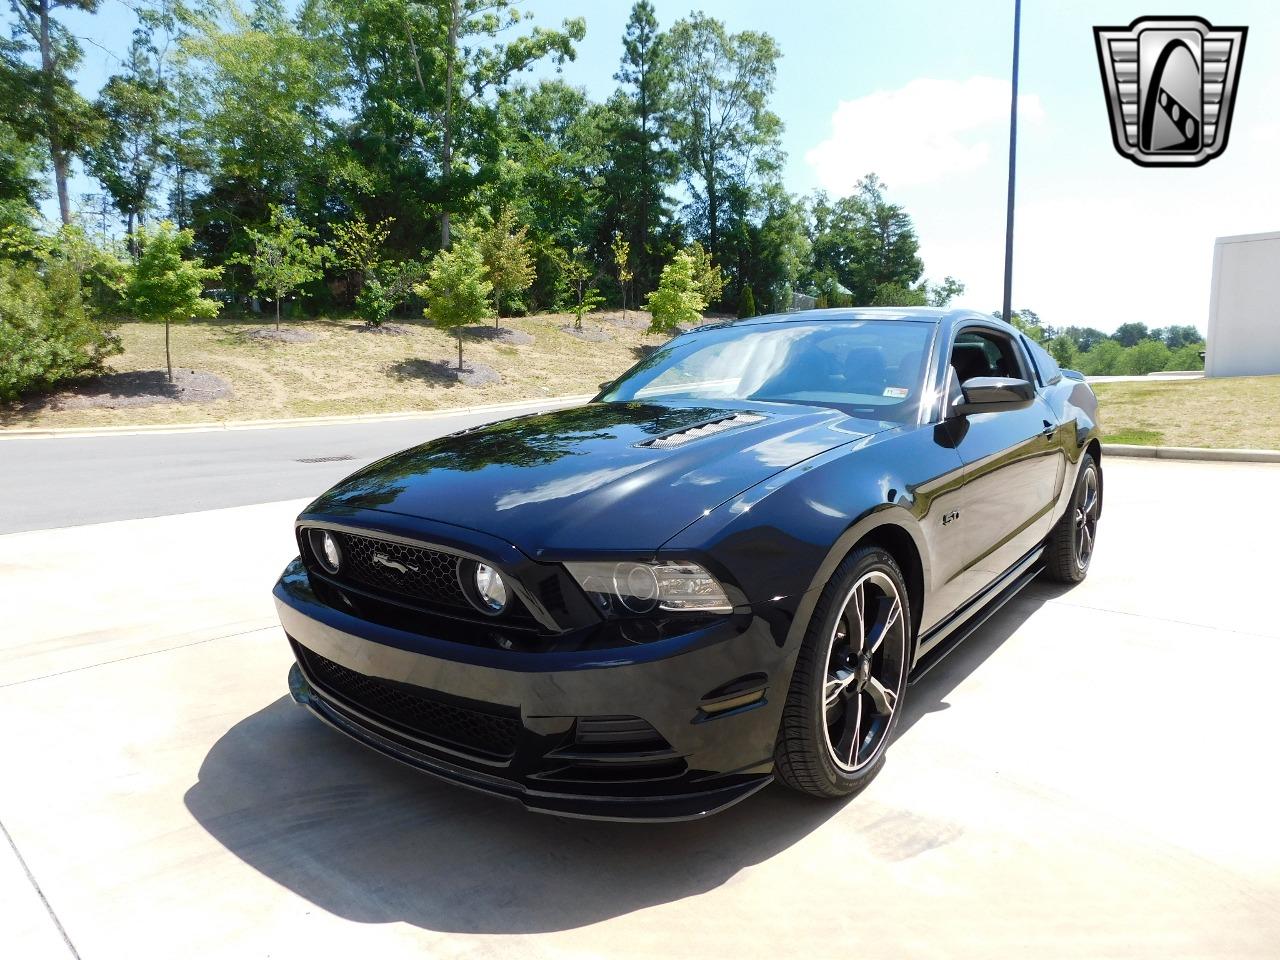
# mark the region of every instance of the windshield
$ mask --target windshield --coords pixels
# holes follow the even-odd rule
[[[899,422],[913,420],[918,406],[934,324],[906,321],[852,320],[807,323],[800,321],[714,329],[674,339],[657,350],[610,386],[600,399],[608,402],[651,399],[752,400],[835,407],[856,416]]]

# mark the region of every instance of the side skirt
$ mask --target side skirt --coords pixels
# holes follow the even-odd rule
[[[921,638],[920,645],[926,651],[917,661],[909,678],[909,684],[917,682],[969,637],[1006,603],[1015,596],[1041,572],[1045,547],[1040,546],[1028,554],[985,591]]]

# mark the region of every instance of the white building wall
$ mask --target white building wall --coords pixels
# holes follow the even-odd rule
[[[1206,358],[1206,376],[1213,377],[1280,374],[1280,232],[1217,238],[1215,246]]]

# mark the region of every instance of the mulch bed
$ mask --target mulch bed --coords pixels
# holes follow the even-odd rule
[[[531,335],[522,331],[504,327],[482,326],[469,326],[463,328],[463,333],[472,338],[486,340],[514,346],[530,345],[535,342],[535,338]]]
[[[598,318],[614,326],[632,330],[647,330],[651,324],[650,315],[633,311],[628,311],[625,318],[620,310],[606,314],[596,314]]]
[[[587,327],[576,328],[571,324],[560,326],[564,332],[576,338],[586,342],[605,342],[613,339],[613,336],[607,331],[600,329],[595,329]]]
[[[389,374],[401,380],[419,380],[441,384],[459,384],[471,387],[477,387],[500,382],[502,377],[495,368],[483,363],[465,360],[462,369],[458,369],[456,358],[433,360],[415,358],[396,362],[389,367]]]
[[[169,383],[165,370],[135,371],[107,374],[83,381],[72,387],[30,401],[22,406],[23,411],[90,409],[88,408],[119,409],[169,404],[207,403],[230,396],[232,392],[230,383],[216,374],[175,367],[173,374],[173,383]]]
[[[362,332],[373,334],[389,336],[404,336],[410,333],[409,329],[400,325],[389,323],[385,323],[380,326],[374,327],[363,324],[355,324],[351,326],[351,329]]]
[[[290,329],[259,328],[245,332],[243,336],[249,339],[261,341],[271,341],[287,343],[307,343],[316,341],[318,338],[316,334],[302,330]]]

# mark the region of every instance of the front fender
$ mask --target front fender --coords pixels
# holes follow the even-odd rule
[[[964,483],[960,458],[931,427],[901,427],[875,435],[799,463],[757,485],[695,522],[663,545],[661,554],[700,554],[715,557],[753,602],[789,598],[792,621],[786,632],[786,645],[797,651],[822,588],[854,545],[877,529],[891,525],[907,533],[918,555],[926,598],[939,579],[955,575],[945,554],[940,568],[937,535],[944,528],[935,515],[943,512]]]

